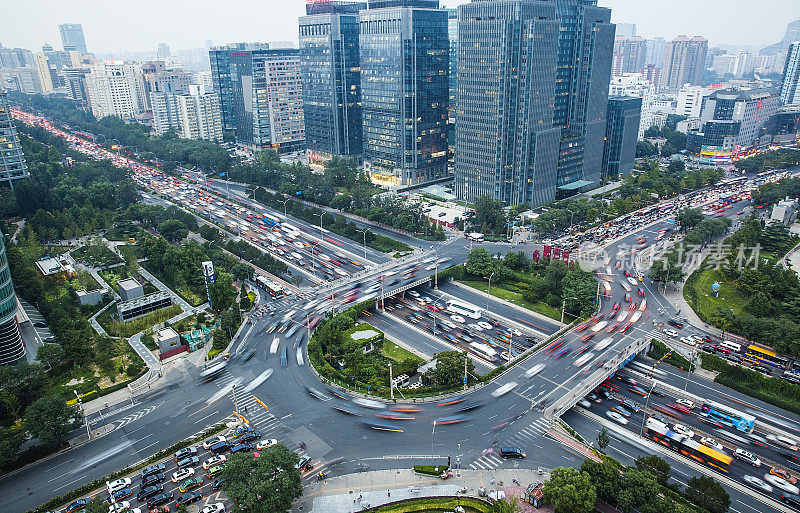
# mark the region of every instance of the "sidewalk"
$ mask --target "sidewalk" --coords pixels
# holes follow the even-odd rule
[[[401,469],[354,473],[330,478],[320,482],[315,481],[305,487],[305,492],[301,500],[294,504],[292,512],[309,511],[316,513],[350,513],[404,499],[437,496],[455,496],[461,490],[467,489],[463,496],[478,497],[478,492],[482,487],[487,493],[497,490],[503,490],[507,496],[523,493],[529,484],[537,484],[549,480],[549,473],[543,472],[540,476],[537,470],[526,469],[466,470],[453,470],[454,476],[446,480],[415,474],[411,469]],[[534,510],[532,506],[521,503],[523,513],[547,510]]]

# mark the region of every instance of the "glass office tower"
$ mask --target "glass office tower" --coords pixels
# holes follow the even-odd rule
[[[604,148],[603,169],[603,177],[624,177],[633,169],[641,114],[642,99],[633,97],[612,97],[608,99],[607,123]]]
[[[470,201],[487,196],[512,204],[529,203],[537,206],[555,199],[557,163],[561,128],[553,125],[559,28],[554,3],[531,0],[472,1],[459,7],[458,104],[456,118],[455,190],[459,196]]]
[[[307,4],[307,16],[299,18],[299,45],[303,91],[303,106],[307,152],[312,169],[321,170],[325,162],[335,155],[360,159],[362,150],[361,77],[359,58],[359,23],[358,10],[367,6],[359,3],[326,2],[322,4]]]
[[[449,89],[448,79],[449,49],[447,12],[438,8],[438,0],[383,0],[370,2],[370,8],[360,11],[360,54],[363,140],[363,153],[365,169],[374,183],[391,187],[425,183],[447,175],[447,136],[446,131]]]

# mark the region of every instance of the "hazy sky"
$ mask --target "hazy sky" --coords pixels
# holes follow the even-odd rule
[[[37,50],[46,42],[60,50],[61,43],[57,25],[66,22],[82,23],[89,50],[98,52],[155,51],[159,42],[166,42],[173,50],[203,46],[206,39],[218,44],[236,41],[262,41],[297,40],[297,17],[304,14],[304,0],[136,0],[120,1],[98,0],[4,0],[0,20],[0,43],[7,47],[22,47]],[[679,34],[707,36],[711,44],[764,45],[773,43],[782,38],[787,22],[800,17],[800,0],[671,0],[599,0],[600,5],[612,8],[612,22],[637,23],[638,33],[646,37],[661,36],[670,39]],[[448,6],[456,6],[469,0],[441,0]]]

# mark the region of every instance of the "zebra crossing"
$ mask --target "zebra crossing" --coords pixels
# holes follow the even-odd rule
[[[236,403],[240,415],[247,419],[250,427],[261,435],[260,440],[274,439],[283,444],[290,450],[298,454],[300,458],[308,456],[305,449],[301,448],[298,441],[292,440],[287,436],[292,430],[280,421],[275,415],[256,402],[252,393],[242,393],[241,395],[237,394]],[[222,388],[239,380],[228,372],[224,374],[218,377],[215,383]],[[303,480],[310,480],[316,476],[316,471],[312,470],[302,475]],[[315,470],[322,464],[322,460],[311,459],[311,464]]]
[[[549,423],[544,417],[540,417],[515,434],[500,446],[520,446],[524,447],[527,443],[533,443],[549,431]],[[490,449],[484,453],[481,457],[475,460],[470,466],[473,470],[491,470],[501,465],[505,460],[499,456],[499,448],[496,453],[494,449]]]

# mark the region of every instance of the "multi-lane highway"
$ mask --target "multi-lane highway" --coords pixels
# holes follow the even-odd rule
[[[323,385],[307,365],[301,329],[290,335],[268,329],[278,324],[301,324],[307,319],[367,298],[397,295],[369,320],[417,351],[430,355],[451,348],[470,351],[481,373],[503,362],[503,350],[514,359],[559,330],[559,324],[451,284],[430,288],[429,279],[438,267],[465,262],[469,246],[466,240],[452,237],[444,243],[414,242],[418,252],[397,262],[369,250],[365,258],[361,247],[286,216],[277,219],[297,230],[269,229],[263,215],[284,215],[255,205],[242,196],[234,203],[214,192],[202,192],[188,180],[171,179],[134,166],[132,170],[141,185],[226,228],[283,259],[310,279],[337,278],[322,286],[304,289],[298,297],[277,299],[274,315],[260,317],[233,350],[235,355],[219,377],[203,382],[197,380],[198,369],[178,365],[166,368],[165,386],[137,397],[135,405],[105,412],[103,421],[116,427],[106,435],[77,448],[25,468],[0,481],[0,488],[10,512],[23,512],[50,497],[146,457],[161,448],[227,418],[235,407],[264,438],[275,438],[310,457],[315,468],[343,458],[329,469],[335,473],[408,466],[411,457],[452,457],[465,468],[490,469],[509,464],[494,452],[495,445],[521,446],[530,456],[519,464],[545,467],[560,464],[544,436],[549,427],[548,407],[586,386],[588,376],[628,356],[628,347],[644,339],[664,336],[654,325],[671,318],[677,313],[645,274],[640,254],[669,240],[674,231],[674,212],[682,206],[711,204],[720,200],[720,190],[703,191],[650,209],[647,213],[594,234],[585,251],[604,250],[594,262],[603,286],[599,288],[599,318],[551,342],[485,386],[471,392],[468,396],[401,407],[403,403],[374,405]],[[686,386],[688,392],[708,399],[737,401],[790,422],[798,422],[796,416],[758,403],[694,375]],[[453,313],[437,310],[449,300],[463,301],[482,310],[478,318],[453,319]],[[568,412],[590,440],[601,426],[593,420]],[[492,253],[535,249],[532,245],[485,244]],[[470,343],[484,339],[498,354],[491,358],[470,349]],[[95,150],[59,128],[50,129],[86,149]],[[623,430],[614,436],[636,442],[635,432]],[[642,399],[621,386],[619,399]],[[738,217],[743,203],[719,213]],[[593,404],[587,410],[598,412],[605,423],[605,406]],[[670,383],[682,378],[670,369],[662,378]],[[256,402],[255,397],[269,406],[268,413]],[[404,289],[413,285],[418,298]],[[259,383],[269,369],[269,378]]]

